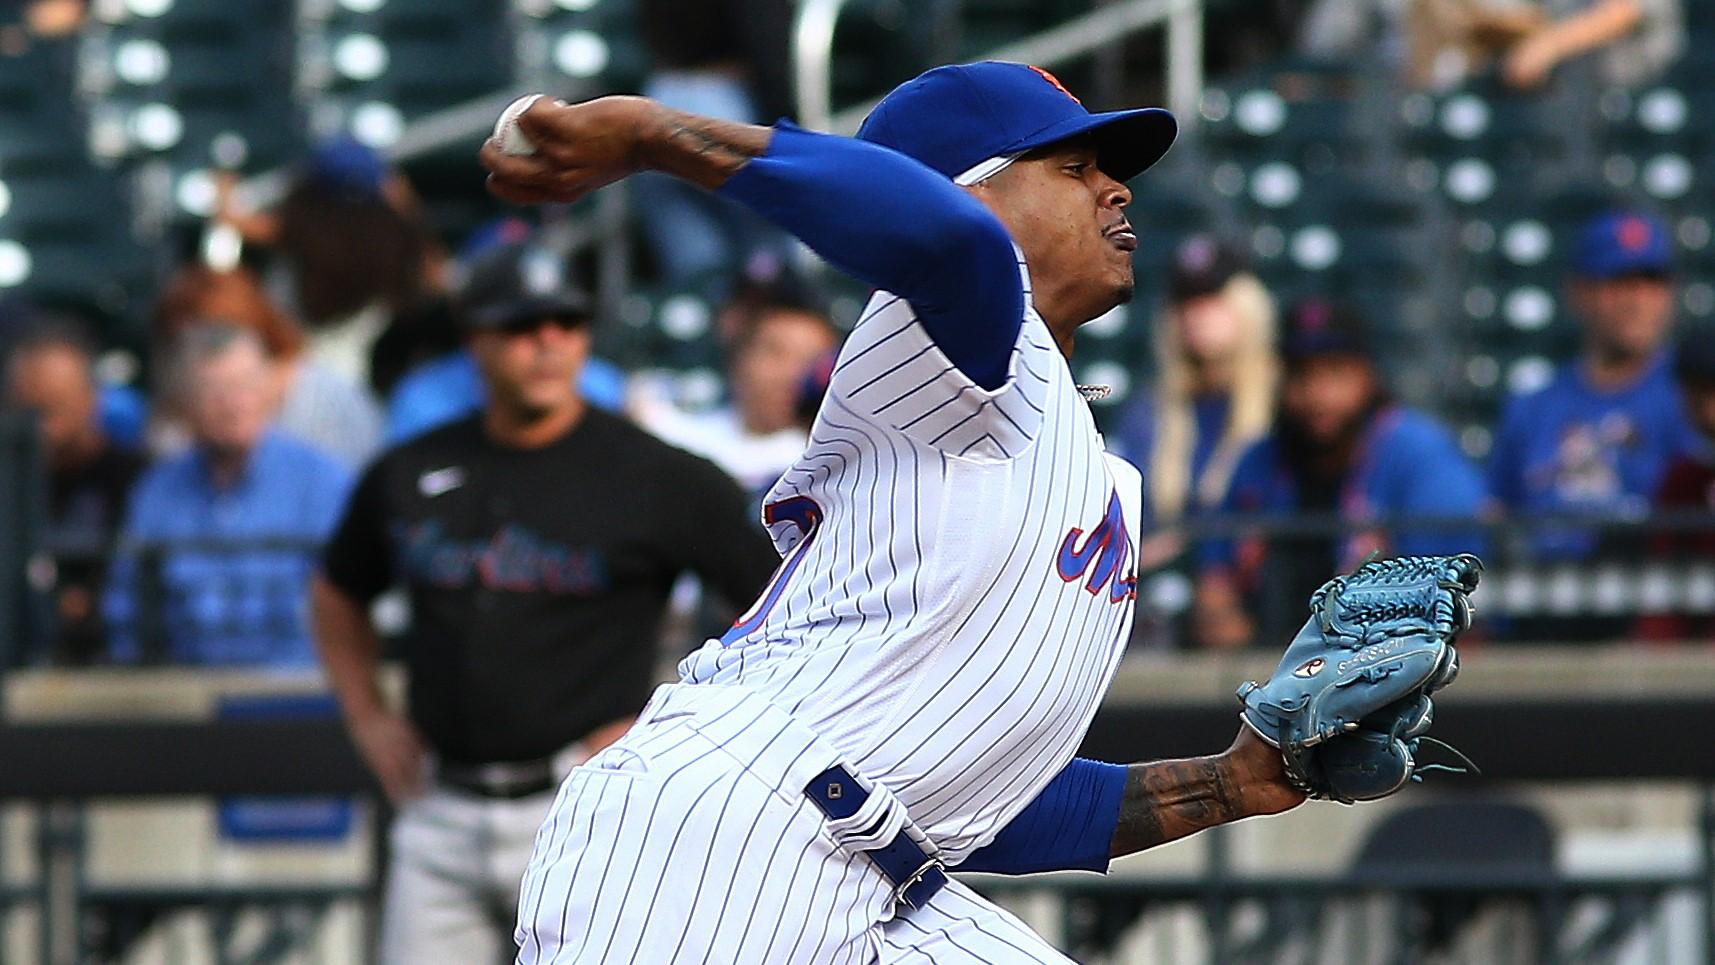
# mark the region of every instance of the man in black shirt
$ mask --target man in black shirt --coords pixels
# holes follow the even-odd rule
[[[624,732],[654,683],[656,630],[676,576],[689,570],[731,602],[752,600],[779,561],[768,540],[748,514],[744,494],[714,465],[664,444],[625,421],[584,404],[573,386],[589,349],[587,302],[564,282],[564,261],[526,243],[499,249],[474,266],[460,309],[489,396],[481,414],[425,434],[383,454],[366,472],[331,543],[313,593],[319,651],[358,748],[399,808],[382,927],[383,962],[511,962],[516,896],[537,828],[566,769]],[[408,716],[388,710],[376,680],[379,645],[366,605],[398,582],[408,590],[413,617],[402,651],[408,682]]]
[[[99,392],[93,370],[93,345],[80,329],[69,323],[44,320],[15,341],[8,354],[5,383],[8,404],[33,411],[37,418],[47,470],[47,521],[43,529],[44,547],[56,563],[52,596],[55,624],[53,662],[87,664],[106,649],[105,634],[98,604],[115,533],[125,513],[127,497],[143,466],[140,456],[109,441],[98,422]]]

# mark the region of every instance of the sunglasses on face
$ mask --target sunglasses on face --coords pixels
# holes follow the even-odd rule
[[[570,316],[551,316],[539,318],[527,318],[518,320],[499,327],[497,331],[504,335],[513,336],[533,335],[545,327],[552,327],[562,332],[570,332],[582,328],[585,323],[584,319]]]

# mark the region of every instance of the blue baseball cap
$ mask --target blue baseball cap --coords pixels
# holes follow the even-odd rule
[[[894,89],[869,113],[857,137],[900,151],[956,181],[986,160],[1009,157],[1085,134],[1096,135],[1099,167],[1122,183],[1140,174],[1163,156],[1176,138],[1177,124],[1172,114],[1158,107],[1091,114],[1049,71],[1019,63],[987,61],[932,69]]]
[[[1577,275],[1594,279],[1606,279],[1629,275],[1668,273],[1672,263],[1672,244],[1666,225],[1650,214],[1627,210],[1615,210],[1603,214],[1591,221],[1580,233],[1572,264]]]
[[[326,142],[317,147],[308,160],[306,171],[309,178],[330,190],[361,200],[379,199],[382,195],[388,172],[386,162],[377,151],[349,136],[341,136]]]

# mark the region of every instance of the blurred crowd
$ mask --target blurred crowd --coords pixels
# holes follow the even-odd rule
[[[0,331],[6,404],[36,415],[46,475],[45,549],[55,565],[41,588],[50,603],[53,649],[24,659],[72,664],[169,662],[304,667],[316,660],[306,600],[322,547],[346,512],[355,480],[385,452],[481,414],[496,383],[470,346],[483,314],[526,298],[588,300],[572,263],[524,219],[502,218],[451,244],[431,229],[412,184],[369,146],[338,137],[305,157],[283,197],[263,209],[246,208],[230,180],[221,182],[213,222],[241,237],[245,257],[216,267],[196,259],[166,277],[150,313],[145,377],[130,386],[102,377],[101,349],[81,319],[14,302]],[[1494,522],[1555,519],[1519,538],[1531,563],[1711,556],[1715,530],[1637,537],[1575,520],[1715,509],[1715,335],[1675,326],[1675,238],[1651,211],[1620,198],[1583,228],[1565,283],[1583,343],[1547,386],[1508,400],[1488,465],[1475,465],[1435,415],[1399,403],[1378,360],[1371,323],[1338,291],[1278,305],[1233,239],[1197,234],[1174,251],[1153,326],[1153,382],[1102,416],[1111,447],[1144,468],[1149,512],[1142,568],[1188,573],[1191,596],[1173,645],[1206,648],[1244,647],[1291,617],[1322,579],[1371,555],[1499,550]],[[601,357],[599,332],[618,319],[590,317],[598,348],[575,368],[576,396],[716,465],[755,501],[803,449],[841,335],[803,252],[786,236],[730,205],[666,178],[640,179],[632,200],[655,277],[717,294],[712,332],[727,366],[717,405],[688,407]],[[1488,70],[1520,89],[1540,85],[1558,64],[1589,55],[1617,83],[1637,83],[1672,62],[1684,45],[1676,0],[1331,2],[1269,4],[1301,52],[1332,57],[1374,45],[1391,52],[1411,84],[1441,88]],[[778,39],[733,32],[747,19],[709,5],[698,25],[648,36],[657,63],[644,92],[686,110],[749,121],[778,111],[782,81],[759,68]],[[1494,635],[1559,639],[1706,637],[1711,623],[1663,611],[1503,622]],[[75,28],[80,4],[36,3],[17,29],[47,35]],[[684,624],[699,620],[696,591],[681,586],[674,605]],[[1211,37],[1231,9],[1211,4]],[[547,329],[522,325],[507,337],[534,339]]]

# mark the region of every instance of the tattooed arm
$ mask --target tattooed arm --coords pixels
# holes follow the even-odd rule
[[[870,142],[803,131],[787,123],[771,128],[722,121],[675,111],[642,97],[609,97],[571,105],[539,99],[519,117],[520,130],[537,146],[537,154],[522,157],[503,154],[491,140],[481,151],[492,193],[514,203],[567,202],[642,170],[661,172],[720,193],[789,231],[842,271],[907,300],[934,341],[961,371],[987,390],[1004,384],[1024,309],[1023,283],[1008,230],[977,198],[921,163]]]
[[[1209,757],[1119,765],[1080,758],[1075,759],[988,843],[961,862],[959,870],[1014,874],[1067,870],[1106,871],[1112,858],[1151,848],[1209,827],[1251,816],[1276,813],[1298,805],[1305,797],[1285,784],[1279,753],[1245,729],[1226,753]]]
[[[479,157],[490,172],[489,187],[496,195],[514,203],[571,202],[640,170],[659,170],[712,190],[724,184],[750,160],[766,153],[774,132],[770,128],[705,118],[675,111],[642,97],[606,97],[574,105],[540,99],[518,118],[519,129],[536,147],[535,155],[504,155],[492,139],[484,145]]]
[[[1277,813],[1302,803],[1304,795],[1286,784],[1279,752],[1243,728],[1231,748],[1221,755],[1133,764],[1128,766],[1118,819],[1110,844],[1110,857],[1117,857],[1145,850],[1207,828],[1253,816]]]

